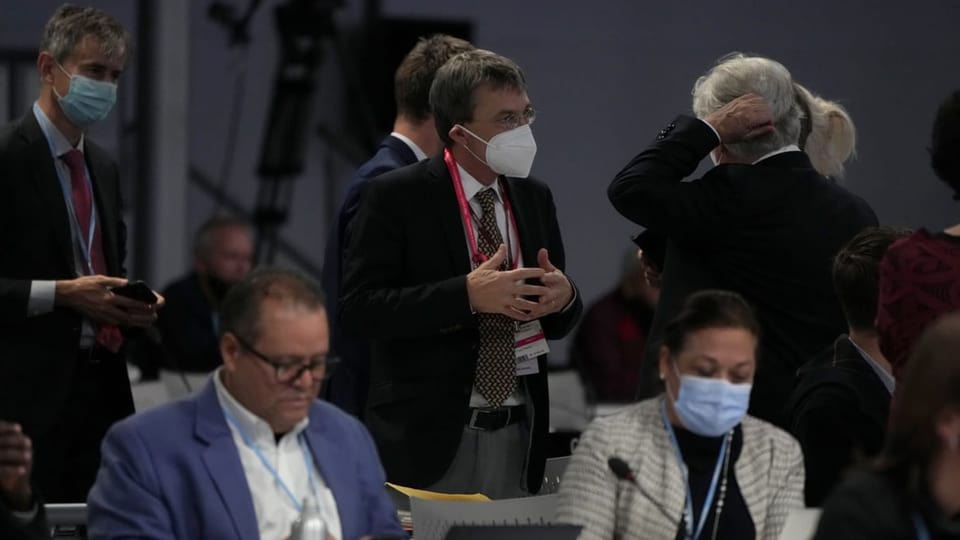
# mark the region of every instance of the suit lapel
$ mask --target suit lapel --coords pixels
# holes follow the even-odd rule
[[[29,112],[21,121],[21,132],[27,143],[27,159],[32,164],[28,167],[32,174],[32,182],[42,203],[42,208],[49,209],[47,215],[54,232],[59,250],[66,268],[74,270],[73,240],[63,190],[55,168],[54,158],[51,154],[50,146],[33,113]]]
[[[436,214],[437,226],[443,231],[445,250],[449,256],[451,264],[457,274],[467,274],[472,270],[470,260],[471,256],[468,251],[466,238],[459,208],[451,177],[442,155],[430,159],[427,165],[430,178],[427,186],[428,190],[428,197],[423,202],[430,201],[435,203],[423,206],[432,208]]]
[[[353,507],[355,498],[350,495],[356,490],[351,487],[357,485],[355,471],[350,467],[342,466],[350,461],[349,456],[345,454],[343,447],[337,444],[334,439],[328,431],[328,427],[319,414],[312,414],[306,433],[307,439],[314,462],[326,485],[331,491],[336,502],[341,523],[342,535],[346,539],[353,524],[361,517],[359,513],[365,511],[361,506]]]
[[[117,186],[115,180],[110,177],[109,170],[110,166],[97,148],[87,141],[85,151],[87,167],[91,175],[91,182],[98,220],[97,224],[101,232],[101,244],[108,271],[111,275],[116,274],[119,267],[117,259],[116,242],[116,229],[117,217],[115,213],[118,209],[107,202],[117,200],[116,192]]]
[[[214,384],[211,380],[197,398],[197,407],[196,436],[208,445],[203,451],[203,461],[227,512],[231,517],[237,537],[244,540],[256,540],[258,528],[254,507],[239,454],[217,398]]]
[[[677,509],[676,515],[668,516],[645,501],[636,503],[651,506],[648,516],[651,527],[648,531],[668,530],[675,529],[682,518],[682,514],[685,503],[686,485],[681,475],[679,466],[668,435],[662,423],[660,412],[660,399],[655,407],[651,407],[645,417],[646,423],[645,432],[649,434],[652,443],[648,447],[654,451],[634,457],[639,463],[648,462],[640,467],[653,471],[660,471],[660,474],[638,474],[637,479],[644,493],[655,496],[663,509]]]

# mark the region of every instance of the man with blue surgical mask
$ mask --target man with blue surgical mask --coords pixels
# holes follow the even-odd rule
[[[108,116],[115,102],[117,83],[127,58],[129,35],[113,17],[97,9],[64,5],[57,9],[44,27],[37,63],[41,91],[30,112],[0,130],[0,221],[0,376],[0,416],[19,423],[34,443],[34,482],[48,502],[83,502],[93,481],[100,461],[99,444],[110,425],[134,411],[122,348],[124,341],[123,328],[150,326],[163,299],[147,304],[111,292],[123,285],[126,232],[122,218],[117,165],[104,150],[86,138],[85,131]]]
[[[537,150],[530,124],[535,120],[523,74],[513,61],[486,50],[473,50],[454,56],[438,70],[430,90],[430,103],[443,151],[434,157],[378,177],[370,182],[348,236],[339,319],[344,328],[371,341],[369,396],[365,419],[377,444],[390,482],[447,492],[481,492],[497,499],[538,492],[543,478],[547,425],[546,339],[560,339],[572,329],[583,307],[574,286],[564,273],[564,251],[552,195],[544,182],[528,177]]]

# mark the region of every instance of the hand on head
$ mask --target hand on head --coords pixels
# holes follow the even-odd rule
[[[717,132],[723,145],[747,141],[772,133],[775,129],[773,116],[769,106],[763,97],[755,94],[746,94],[731,101],[706,116],[703,120],[712,126]]]

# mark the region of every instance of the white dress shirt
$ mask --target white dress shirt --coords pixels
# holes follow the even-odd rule
[[[496,217],[496,222],[505,246],[509,235],[510,262],[517,261],[517,267],[523,267],[523,260],[520,251],[519,234],[512,220],[508,225],[505,208],[498,182],[487,186],[481,183],[462,167],[457,164],[465,197],[469,203],[477,219],[473,224],[474,239],[479,245],[479,221],[482,217],[482,209],[477,194],[485,190],[493,190],[495,195],[494,206]],[[489,402],[474,387],[471,394],[470,407],[481,408],[490,406]],[[511,397],[504,401],[503,406],[510,406],[522,404],[525,400],[521,387],[519,384]],[[471,244],[470,240],[466,235],[466,228],[464,228],[464,240],[467,244],[468,251],[472,259]]]
[[[892,374],[885,369],[868,353],[857,344],[853,339],[848,336],[848,340],[855,348],[873,370],[891,396],[895,393],[896,381]]]
[[[269,424],[245,408],[230,395],[221,380],[221,368],[214,372],[213,378],[218,399],[222,408],[234,419],[296,497],[299,505],[311,492],[311,485],[307,472],[306,456],[312,456],[308,448],[301,448],[299,436],[307,427],[309,419],[305,418],[277,442]],[[267,468],[255,451],[247,445],[242,434],[232,422],[228,421],[241,461],[254,507],[260,538],[264,540],[278,540],[287,538],[290,534],[292,525],[300,514],[281,484]],[[336,502],[316,465],[311,464],[316,495],[330,536],[337,540],[341,540],[342,532]]]
[[[54,164],[64,194],[72,244],[74,248],[74,268],[77,276],[85,275],[87,271],[85,259],[78,241],[78,225],[73,213],[73,201],[70,189],[70,171],[62,156],[75,148],[84,154],[84,137],[82,133],[76,148],[69,141],[48,118],[35,101],[33,108],[33,113],[48,143]],[[36,316],[54,311],[56,280],[32,280],[27,306],[28,316]],[[80,347],[87,348],[93,345],[95,340],[95,331],[92,323],[84,317],[82,324]],[[85,172],[92,199],[95,228],[100,226],[96,209],[96,203],[89,170],[85,165]],[[88,231],[83,231],[85,241]]]

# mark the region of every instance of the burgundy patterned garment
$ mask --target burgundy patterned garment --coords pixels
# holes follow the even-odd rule
[[[882,262],[880,270],[877,322],[881,350],[891,363],[896,377],[900,379],[914,343],[927,326],[942,315],[960,309],[960,237],[951,236],[941,232],[933,234],[922,229],[909,237],[898,241],[889,248]]]

